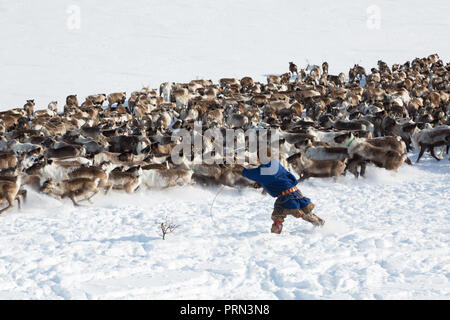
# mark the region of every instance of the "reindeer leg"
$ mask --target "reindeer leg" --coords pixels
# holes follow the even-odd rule
[[[87,196],[87,192],[81,192],[83,193],[78,193],[77,196],[86,196],[82,199],[77,201],[79,202],[86,201],[90,201],[88,202],[92,203]]]
[[[407,144],[406,145],[406,151],[409,152],[410,152],[412,148],[410,143],[409,143]]]
[[[358,162],[356,160],[352,159],[348,162],[346,169],[347,170],[351,172],[355,177],[357,180],[359,176],[359,173],[357,169],[358,167]]]
[[[81,206],[76,202],[75,197],[75,193],[71,192],[68,194],[68,196],[72,201],[75,207],[76,206]]]
[[[4,211],[8,210],[11,206],[12,205],[8,205],[7,207],[1,210],[0,209],[0,213],[1,215]]]
[[[88,201],[92,204],[94,203],[92,202],[91,199],[92,198],[100,191],[97,189],[93,191],[92,195],[87,198]]]
[[[18,205],[19,211],[21,208],[21,195],[19,194],[17,194],[15,198],[16,201],[17,199]]]
[[[134,184],[130,182],[125,185],[125,189],[127,193],[131,193],[130,194],[135,192],[139,186],[140,185],[134,186]]]
[[[361,167],[360,176],[365,177],[366,167],[366,161],[362,161],[361,163]]]
[[[440,159],[435,155],[434,151],[434,147],[432,146],[430,147],[429,148],[430,152],[432,157],[439,161],[442,160]]]
[[[81,190],[81,189],[74,192],[74,195],[78,197],[84,196],[84,198],[78,201],[80,202],[84,201],[88,201],[92,204],[91,200],[90,200],[98,191],[97,187],[94,191],[93,189]],[[95,193],[88,197],[88,195],[90,191],[92,191]]]
[[[98,189],[96,190],[94,190],[93,194],[88,198],[89,200],[95,196],[99,191]]]
[[[409,152],[411,149],[411,140],[408,138],[401,137],[401,138],[405,144],[406,148],[406,152]]]
[[[425,151],[425,148],[421,143],[420,147],[421,145],[421,149],[419,153],[418,157],[416,161],[416,163],[418,163],[420,159],[423,155]]]
[[[105,191],[105,195],[106,195],[110,192],[113,187],[113,185],[114,184],[110,183],[106,186]]]
[[[0,214],[1,214],[10,208],[13,207],[13,203],[14,199],[10,199],[12,198],[8,196],[7,199],[7,200],[9,204],[9,205],[1,210],[0,209]]]
[[[27,191],[28,190],[20,190],[17,192],[19,193],[17,194],[22,196],[24,202],[26,201]]]

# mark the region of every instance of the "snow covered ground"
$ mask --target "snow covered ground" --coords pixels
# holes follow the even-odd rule
[[[325,228],[317,229],[303,221],[287,218],[283,235],[270,235],[270,215],[274,199],[252,190],[223,189],[210,209],[219,189],[178,188],[162,191],[142,190],[135,195],[98,196],[90,206],[75,209],[69,201],[60,201],[31,191],[23,209],[9,211],[0,216],[0,298],[63,299],[295,299],[324,298],[369,299],[450,298],[450,160],[438,162],[426,155],[417,166],[404,166],[396,173],[370,167],[363,181],[347,176],[334,183],[328,179],[312,179],[301,184],[301,190],[314,201],[318,215],[326,220]],[[77,93],[80,97],[101,92],[130,91],[145,85],[155,88],[163,81],[185,81],[197,78],[218,79],[223,77],[247,75],[262,81],[265,74],[286,72],[288,60],[298,64],[330,62],[330,72],[347,71],[355,62],[371,68],[379,58],[391,64],[438,52],[447,63],[450,57],[448,1],[301,1],[132,1],[12,1],[0,0],[0,109],[22,106],[27,98],[35,98],[39,107],[45,107],[51,99],[59,101],[61,109],[67,95]],[[158,225],[167,215],[180,227],[163,241],[158,234]]]
[[[274,235],[269,232],[271,222],[270,217],[274,199],[255,190],[247,190],[219,189],[204,190],[197,187],[179,188],[163,191],[142,190],[135,195],[116,193],[112,196],[98,196],[92,205],[80,208],[74,208],[69,200],[61,202],[41,194],[31,193],[22,211],[14,209],[0,216],[0,298],[69,299],[313,299],[321,298],[370,299],[450,298],[450,160],[438,162],[427,157],[417,165],[401,167],[397,174],[373,167],[368,168],[367,179],[358,180],[348,175],[335,183],[328,179],[310,179],[300,185],[303,193],[311,198],[316,205],[316,213],[326,221],[324,228],[315,228],[306,222],[287,217],[282,235]],[[167,216],[180,226],[163,241],[159,234],[159,225]]]

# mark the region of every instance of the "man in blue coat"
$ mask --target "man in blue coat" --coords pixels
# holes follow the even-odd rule
[[[287,215],[291,215],[296,218],[300,218],[311,223],[316,226],[322,226],[325,221],[312,213],[314,206],[310,199],[303,196],[297,187],[298,181],[293,174],[288,171],[280,164],[278,160],[272,159],[272,160],[253,169],[248,169],[239,166],[242,176],[256,182],[255,187],[263,187],[265,191],[273,197],[277,197],[272,215],[273,224],[271,230],[272,233],[281,234],[283,223]]]

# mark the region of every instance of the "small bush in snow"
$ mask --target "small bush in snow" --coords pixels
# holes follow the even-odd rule
[[[161,230],[160,235],[161,235],[163,240],[165,240],[166,235],[170,233],[174,232],[175,229],[179,227],[179,226],[174,224],[171,219],[170,221],[166,215],[165,221],[160,223],[159,225]]]

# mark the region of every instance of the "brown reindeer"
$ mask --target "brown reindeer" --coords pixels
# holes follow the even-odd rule
[[[31,117],[33,115],[34,111],[35,104],[34,100],[27,100],[27,101],[23,108],[26,112],[28,117]]]
[[[118,170],[114,170],[109,173],[108,180],[108,188],[107,192],[109,192],[111,189],[124,190],[128,193],[132,193],[136,191],[140,184],[140,179],[135,173],[129,172],[123,172]]]
[[[297,65],[292,62],[289,62],[289,70],[293,76],[294,72],[295,73],[298,75],[298,70]]]
[[[20,174],[16,177],[2,177],[0,180],[0,203],[8,202],[8,206],[0,210],[0,214],[14,207],[14,201],[17,200],[18,202],[19,210],[21,207],[21,196],[26,197],[26,191],[20,190],[22,175]]]
[[[79,206],[75,198],[83,196],[86,197],[82,201],[89,200],[99,192],[98,186],[101,179],[97,178],[93,180],[88,178],[76,178],[74,179],[68,179],[61,182],[57,183],[51,180],[45,181],[41,188],[41,192],[54,195],[59,199],[62,199],[68,197],[70,198],[75,206]]]
[[[5,169],[12,167],[16,167],[18,163],[18,159],[16,155],[14,153],[10,152],[6,152],[2,151],[1,153],[0,151],[0,170]]]
[[[77,97],[77,95],[70,95],[66,97],[66,102],[65,109],[67,108],[78,107],[79,105]]]
[[[387,151],[383,148],[377,147],[369,143],[363,139],[357,139],[349,146],[348,151],[350,159],[359,158],[363,161],[369,161],[375,164],[376,166],[384,168],[388,170],[392,170],[397,171],[400,166],[404,163],[407,158],[407,153],[400,153],[396,151],[391,150]]]
[[[98,94],[94,95],[91,95],[87,97],[85,102],[87,107],[90,103],[90,105],[95,106],[95,105],[102,106],[103,104],[107,99],[107,95],[105,94]]]
[[[116,93],[112,93],[107,96],[108,102],[108,106],[110,107],[114,104],[124,104],[126,100],[126,92],[120,92]]]
[[[92,180],[99,179],[99,183],[98,186],[100,187],[109,189],[110,185],[108,182],[108,176],[113,166],[111,162],[105,162],[98,166],[91,166],[79,167],[68,173],[68,175],[71,179],[80,178],[87,178]]]

